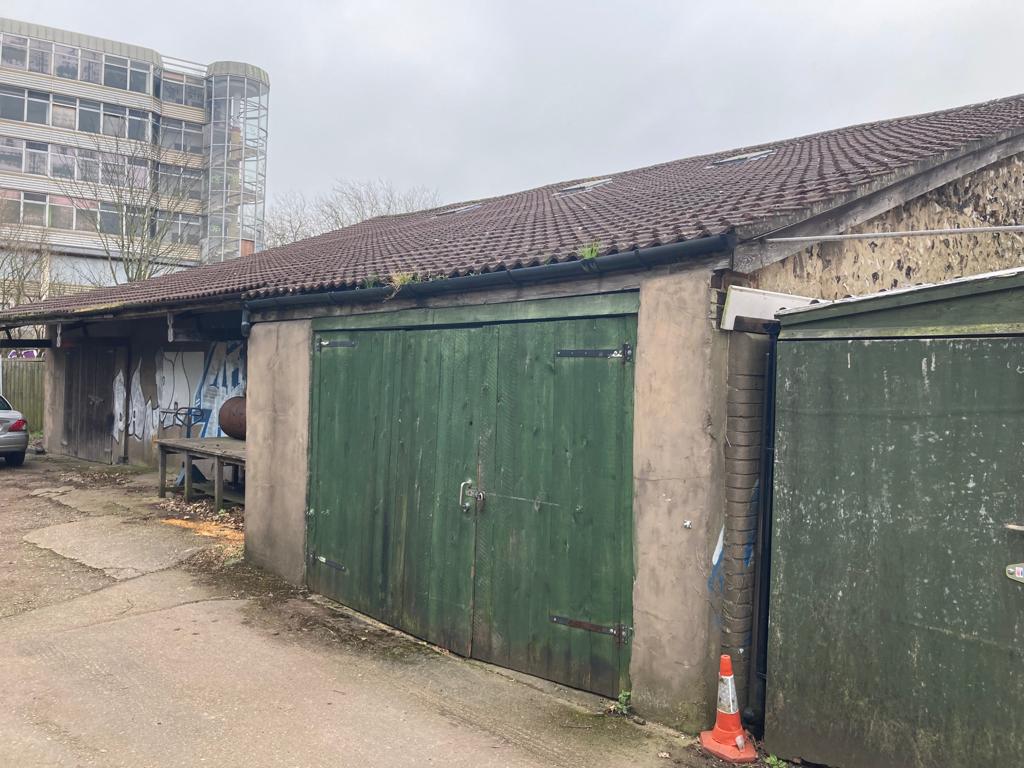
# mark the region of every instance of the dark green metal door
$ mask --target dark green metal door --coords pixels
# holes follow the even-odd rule
[[[628,670],[632,577],[632,346],[635,342],[635,316],[455,327],[322,333],[316,338],[307,577],[312,588],[359,610],[451,650],[607,695],[618,694]]]
[[[1024,663],[1020,643],[1024,613],[1024,585],[1007,577],[1006,566],[1024,562],[1024,534],[1005,526],[1024,523],[1024,338],[965,338],[783,341],[779,344],[771,615],[767,691],[766,746],[779,755],[844,766],[1020,765],[1024,749]]]

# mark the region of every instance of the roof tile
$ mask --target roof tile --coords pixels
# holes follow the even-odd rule
[[[721,234],[855,193],[911,165],[922,164],[981,140],[992,140],[1024,131],[1024,95],[943,111],[853,126],[794,139],[669,162],[650,167],[593,177],[612,181],[577,193],[554,194],[588,179],[568,181],[483,200],[452,204],[428,211],[376,218],[336,231],[232,261],[195,268],[135,283],[62,297],[0,313],[0,321],[44,317],[54,318],[117,304],[126,309],[199,302],[219,298],[242,298],[353,288],[400,273],[413,273],[422,277],[463,275],[574,259],[579,248],[596,243],[601,254]],[[715,164],[732,156],[766,150],[771,153],[747,160]],[[467,205],[467,210],[439,215]]]

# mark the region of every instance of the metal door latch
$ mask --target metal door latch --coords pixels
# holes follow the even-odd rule
[[[482,490],[474,489],[472,480],[467,480],[460,484],[459,499],[459,505],[463,511],[469,511],[472,506],[473,502],[482,502],[486,499],[485,494]]]

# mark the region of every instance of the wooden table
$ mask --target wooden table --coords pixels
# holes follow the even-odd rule
[[[190,502],[194,493],[192,474],[193,461],[197,459],[211,459],[214,463],[214,473],[213,494],[216,508],[221,509],[225,498],[244,504],[244,496],[225,492],[224,483],[224,465],[244,469],[246,458],[246,441],[225,437],[216,438],[164,438],[156,440],[159,450],[159,497],[166,497],[167,455],[174,453],[183,455],[185,464],[184,485],[184,500]]]

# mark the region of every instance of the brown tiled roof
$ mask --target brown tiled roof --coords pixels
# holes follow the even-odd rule
[[[1023,95],[944,111],[864,124],[754,147],[679,160],[605,176],[611,181],[577,193],[559,192],[582,181],[565,182],[483,200],[409,214],[375,218],[350,227],[232,261],[195,268],[141,282],[52,300],[0,313],[0,322],[29,317],[50,317],[206,301],[355,288],[400,273],[413,273],[421,278],[463,275],[575,259],[581,247],[595,245],[600,255],[762,226],[765,232],[781,220],[835,205],[968,150],[1024,131],[1024,99]],[[732,162],[721,162],[735,156],[771,152]]]

